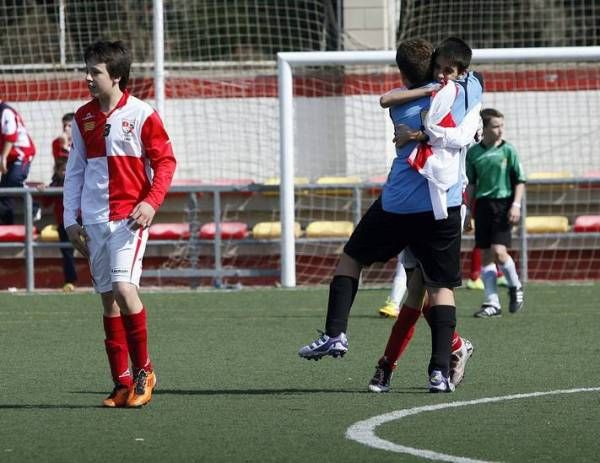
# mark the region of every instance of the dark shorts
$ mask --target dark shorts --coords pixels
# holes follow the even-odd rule
[[[513,202],[512,198],[493,199],[489,198],[481,198],[476,200],[475,227],[475,235],[476,247],[483,249],[489,248],[494,244],[499,244],[510,248],[511,242],[511,234],[512,226],[509,221],[508,216],[509,210]]]
[[[443,220],[435,220],[432,212],[408,214],[397,214],[383,211],[380,197],[371,206],[362,218],[344,248],[344,252],[365,267],[375,262],[386,262],[397,255],[408,245],[422,268],[426,285],[431,287],[452,288],[461,286],[460,258],[461,226],[460,206],[448,208],[448,218]]]

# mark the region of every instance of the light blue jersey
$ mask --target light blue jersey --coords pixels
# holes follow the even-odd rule
[[[403,214],[433,211],[427,180],[408,164],[407,160],[417,142],[411,142],[396,150],[396,155],[382,193],[382,206],[385,211],[394,213]],[[458,81],[458,92],[451,111],[454,120],[457,125],[461,123],[469,108],[481,101],[482,91],[482,80],[478,74],[470,72],[463,81]],[[403,124],[414,130],[419,130],[422,126],[422,113],[428,110],[430,105],[431,97],[424,97],[402,105],[397,105],[390,108],[390,116],[394,124]],[[462,179],[447,192],[447,207],[459,206],[462,202]]]

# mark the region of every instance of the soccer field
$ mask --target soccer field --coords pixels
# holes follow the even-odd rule
[[[472,314],[481,301],[482,292],[457,291],[459,331],[476,346],[463,383],[453,394],[428,394],[425,387],[430,340],[426,323],[421,320],[412,344],[402,358],[388,394],[371,394],[366,388],[393,322],[376,316],[376,309],[387,297],[387,290],[360,290],[352,312],[349,331],[350,352],[342,359],[313,362],[299,359],[297,349],[317,336],[316,329],[322,328],[327,297],[327,288],[292,290],[269,289],[228,292],[147,293],[143,296],[149,311],[150,347],[159,382],[152,403],[143,409],[104,409],[98,406],[111,387],[104,351],[100,303],[94,294],[0,295],[0,342],[2,357],[0,376],[0,462],[105,462],[109,461],[246,462],[384,462],[441,460],[440,454],[450,455],[445,461],[597,461],[600,454],[598,408],[600,400],[597,339],[600,287],[591,285],[532,284],[527,287],[525,312],[491,320],[473,319]],[[383,414],[429,406],[429,408],[398,413],[373,431],[390,450],[376,449],[345,437],[352,424]],[[415,455],[398,452],[413,448]]]

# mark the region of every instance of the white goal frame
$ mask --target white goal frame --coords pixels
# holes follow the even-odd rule
[[[296,287],[294,221],[295,223],[294,173],[294,118],[293,95],[293,69],[298,67],[320,65],[389,65],[395,62],[395,51],[342,51],[338,52],[282,52],[277,54],[279,105],[280,118],[279,123],[280,147],[280,217],[282,234],[281,239],[281,283],[283,287]],[[600,60],[600,46],[588,47],[517,48],[495,49],[474,49],[472,63],[477,64],[526,62],[595,61]]]

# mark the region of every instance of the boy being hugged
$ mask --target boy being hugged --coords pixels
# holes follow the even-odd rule
[[[105,345],[114,384],[113,392],[102,402],[106,407],[137,407],[147,404],[151,399],[156,380],[147,346],[146,310],[138,294],[144,252],[148,236],[148,229],[170,186],[176,165],[169,137],[157,112],[127,91],[131,62],[130,53],[122,42],[97,41],[85,50],[86,80],[92,100],[77,110],[72,125],[72,142],[64,185],[64,226],[70,241],[89,261],[95,290],[100,294],[104,312]],[[76,222],[80,210],[82,226]],[[132,373],[129,368],[128,357],[132,358]]]

